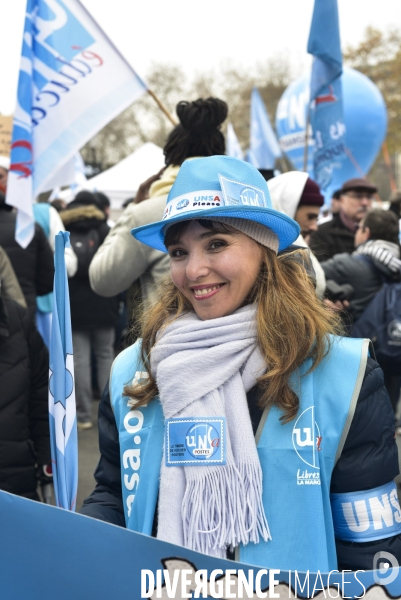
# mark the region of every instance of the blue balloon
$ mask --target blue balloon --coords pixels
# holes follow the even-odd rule
[[[346,128],[346,145],[349,152],[340,169],[334,169],[332,182],[324,192],[327,203],[334,191],[340,188],[345,181],[352,178],[366,176],[374,162],[385,138],[387,127],[387,114],[386,107],[382,94],[374,83],[367,77],[361,73],[349,67],[344,67],[342,77],[344,120]],[[305,132],[309,99],[309,89],[310,73],[294,81],[286,90],[279,101],[276,116],[276,129],[282,149],[297,170],[303,170]],[[309,142],[307,168],[309,175],[313,180],[313,140]]]

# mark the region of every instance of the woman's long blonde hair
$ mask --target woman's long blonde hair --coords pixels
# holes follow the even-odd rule
[[[248,303],[257,303],[257,341],[267,365],[266,373],[257,381],[262,393],[259,404],[262,409],[274,405],[283,411],[282,420],[286,423],[296,416],[299,406],[299,399],[296,393],[289,385],[289,377],[308,358],[312,359],[309,372],[316,368],[330,349],[329,334],[342,334],[340,317],[328,308],[317,298],[313,282],[310,278],[305,267],[310,261],[307,250],[301,250],[278,256],[271,250],[261,245],[263,251],[263,258],[259,276],[248,298]],[[158,395],[156,382],[150,370],[149,362],[150,352],[155,344],[158,332],[173,319],[188,311],[193,311],[191,304],[180,292],[169,278],[160,283],[157,290],[157,301],[143,313],[141,332],[142,342],[142,359],[149,376],[145,383],[133,386],[128,384],[124,389],[124,395],[135,399],[135,406],[146,404]]]

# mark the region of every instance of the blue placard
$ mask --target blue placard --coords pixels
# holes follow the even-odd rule
[[[268,569],[271,565],[255,566],[206,555],[75,513],[22,498],[0,491],[0,530],[1,534],[0,555],[0,600],[75,600],[125,598],[130,600],[142,598],[180,598],[191,597],[251,598],[272,597],[277,594],[281,599],[310,597],[343,598],[401,598],[401,574],[396,559],[386,552],[378,552],[373,563],[374,571],[317,573]],[[206,594],[199,593],[196,572],[200,583],[205,580]],[[229,595],[224,593],[228,587],[224,582],[234,580]],[[244,581],[249,583],[247,592],[244,588]],[[223,593],[213,592],[223,586]],[[173,587],[177,593],[168,592]],[[183,585],[184,593],[180,595]]]
[[[165,448],[166,466],[189,466],[226,465],[226,446],[225,442],[226,430],[226,417],[187,417],[185,418],[174,418],[166,420]]]

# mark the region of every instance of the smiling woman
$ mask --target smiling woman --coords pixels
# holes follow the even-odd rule
[[[237,561],[271,568],[322,571],[340,568],[369,569],[378,550],[388,550],[401,559],[401,515],[393,479],[399,469],[391,407],[378,365],[368,355],[368,340],[353,340],[339,337],[338,317],[318,299],[306,268],[308,251],[290,248],[300,231],[295,221],[272,208],[267,184],[255,167],[223,155],[184,161],[169,195],[163,220],[132,230],[136,239],[170,254],[171,277],[160,284],[158,297],[143,314],[142,339],[119,355],[111,371],[110,398],[106,392],[100,407],[101,459],[96,475],[99,486],[85,502],[83,512],[212,556],[226,557],[235,548]],[[342,508],[351,505],[361,519],[361,489],[364,503],[388,511],[379,532],[375,510],[366,515],[363,528],[355,527],[355,517]]]
[[[245,304],[260,271],[262,260],[262,248],[258,243],[243,233],[231,227],[211,221],[187,221],[172,226],[166,235],[165,241],[171,260],[171,276],[174,285],[190,302],[198,317],[203,320],[227,316]],[[178,240],[170,245],[169,240],[178,234]]]

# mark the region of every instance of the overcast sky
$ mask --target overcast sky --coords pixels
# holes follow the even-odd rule
[[[85,6],[139,74],[145,77],[147,69],[152,61],[171,63],[181,65],[189,75],[195,70],[209,70],[228,58],[249,67],[255,62],[271,58],[281,53],[286,53],[297,72],[308,68],[309,60],[306,49],[314,0],[248,0],[241,2],[234,0],[203,0],[198,3],[188,0],[81,0]],[[14,111],[26,0],[11,0],[2,10],[2,30],[0,38],[0,66],[1,70],[0,113],[9,115]],[[401,0],[339,0],[340,27],[343,47],[360,41],[368,25],[384,30],[391,26],[401,27]]]

